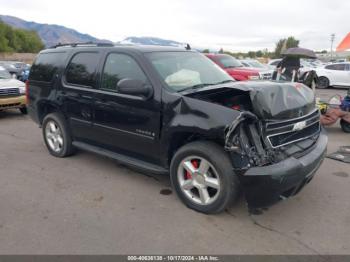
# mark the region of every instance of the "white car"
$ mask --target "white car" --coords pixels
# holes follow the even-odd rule
[[[271,59],[268,63],[267,65],[269,68],[274,70],[275,68],[276,70],[277,65],[283,60],[281,59]]]
[[[316,71],[319,78],[317,86],[319,88],[327,88],[331,86],[337,86],[350,87],[350,62],[344,62],[342,63],[336,63],[327,65],[321,68],[316,68],[315,71]]]
[[[266,65],[261,63],[257,60],[251,59],[247,59],[243,60],[240,60],[240,61],[245,67],[253,69],[259,71],[260,79],[267,80],[271,80],[272,78],[273,70],[271,69]]]

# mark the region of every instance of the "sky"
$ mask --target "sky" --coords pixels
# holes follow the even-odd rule
[[[41,0],[0,0],[0,14],[16,16],[23,19],[40,23],[57,24],[65,26],[101,39],[107,39],[115,42],[120,41],[129,36],[150,36],[173,40],[185,43],[189,43],[193,46],[215,50],[222,48],[229,51],[245,51],[266,49],[273,50],[277,41],[282,38],[293,36],[300,40],[300,46],[317,50],[330,49],[330,34],[335,33],[335,48],[350,30],[350,0],[344,0],[216,0],[109,0],[88,1],[74,0],[47,1]]]

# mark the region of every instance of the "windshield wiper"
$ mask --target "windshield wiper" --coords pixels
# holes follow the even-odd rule
[[[225,80],[214,84],[215,85],[223,84],[232,82],[236,82],[233,80],[227,79],[229,80]]]
[[[202,84],[198,84],[188,87],[184,88],[178,91],[179,92],[187,90],[192,90],[208,86],[212,85],[216,85],[212,83],[200,83]]]

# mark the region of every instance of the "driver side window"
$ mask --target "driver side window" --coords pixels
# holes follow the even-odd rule
[[[117,92],[117,83],[121,80],[127,78],[136,80],[140,80],[147,83],[147,78],[144,73],[140,67],[134,59],[128,55],[122,54],[112,53],[108,55],[105,63],[102,75],[101,89],[109,91]]]

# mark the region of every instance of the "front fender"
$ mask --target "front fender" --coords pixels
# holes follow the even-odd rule
[[[233,121],[239,117],[240,112],[223,106],[218,104],[208,102],[176,94],[168,94],[163,97],[164,102],[163,107],[164,116],[162,125],[161,140],[162,148],[164,154],[167,154],[172,139],[176,134],[181,133],[200,135],[200,136],[210,140],[214,140],[218,141],[224,145],[226,129],[231,125]]]

